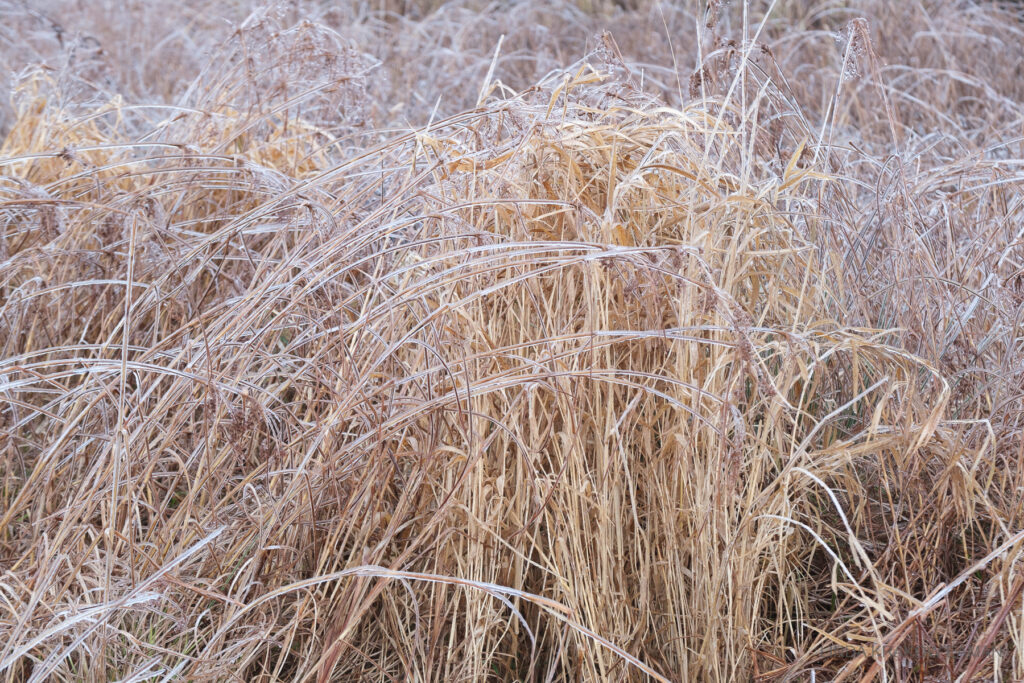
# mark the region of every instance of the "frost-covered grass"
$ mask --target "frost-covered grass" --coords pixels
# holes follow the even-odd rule
[[[1024,321],[1024,87],[1019,9],[980,0],[683,3],[528,1],[507,6],[469,2],[286,2],[266,9],[233,2],[44,2],[0,4],[0,53],[14,97],[0,112],[0,668],[4,680],[809,680],[1024,680]]]

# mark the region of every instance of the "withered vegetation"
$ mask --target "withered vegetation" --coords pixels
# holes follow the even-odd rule
[[[0,2],[0,48],[13,96],[0,113],[0,665],[3,680],[577,681],[1024,680],[1024,87],[1020,6],[979,0],[680,3],[527,0],[510,7],[472,2],[291,2],[256,9],[243,2],[49,2]]]

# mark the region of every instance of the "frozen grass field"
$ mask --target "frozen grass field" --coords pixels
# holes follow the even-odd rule
[[[410,2],[73,0],[0,0],[0,555],[0,679],[7,681],[1024,681],[1024,24],[1020,5],[979,0],[863,0]]]

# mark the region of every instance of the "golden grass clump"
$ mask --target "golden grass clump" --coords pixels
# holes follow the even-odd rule
[[[815,13],[794,2],[711,4],[699,14],[643,3],[559,5],[532,11],[582,23],[618,16],[633,62],[605,32],[585,55],[517,90],[505,83],[529,72],[494,55],[455,112],[430,99],[400,111],[385,99],[449,59],[451,19],[500,26],[498,11],[451,3],[346,17],[344,27],[261,9],[236,27],[172,101],[131,103],[95,78],[39,68],[22,73],[0,153],[0,672],[6,680],[530,680],[1024,680],[1024,489],[1021,436],[1021,107],[1011,83],[990,110],[976,100],[1002,74],[954,70],[969,48],[947,41],[943,67],[928,63],[933,52],[872,36],[872,24],[838,6]],[[963,3],[956,21],[1005,41],[1013,10]],[[645,53],[639,27],[664,24],[671,55]],[[922,22],[915,10],[862,3],[873,21]],[[881,50],[916,55],[918,71],[885,65]],[[700,35],[676,54],[669,21]],[[418,36],[373,50],[366,35]],[[544,40],[510,21],[510,43]],[[689,72],[679,62],[693,48],[700,62]],[[418,50],[425,61],[393,62]]]

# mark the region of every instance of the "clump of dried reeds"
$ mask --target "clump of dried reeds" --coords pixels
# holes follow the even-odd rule
[[[509,53],[475,53],[458,45],[460,24],[497,32],[503,16],[464,4],[304,20],[296,8],[255,12],[219,44],[187,88],[175,75],[140,99],[173,90],[173,102],[135,104],[114,93],[123,63],[22,73],[0,155],[0,421],[0,670],[8,680],[622,680],[740,680],[1024,678],[1021,404],[1021,88],[1006,65],[970,55],[1007,46],[1018,33],[1008,9],[942,2],[946,16],[874,1],[808,13],[800,4],[713,3],[699,16],[659,5],[533,8],[568,36],[616,16],[623,40],[600,34],[575,64],[545,37],[510,20]],[[415,91],[435,72],[454,82],[473,72],[444,104]],[[670,25],[695,33],[688,45],[675,45]],[[661,24],[667,33],[645,46],[643,28]],[[512,58],[537,42],[529,66]],[[373,47],[366,36],[399,36]]]

